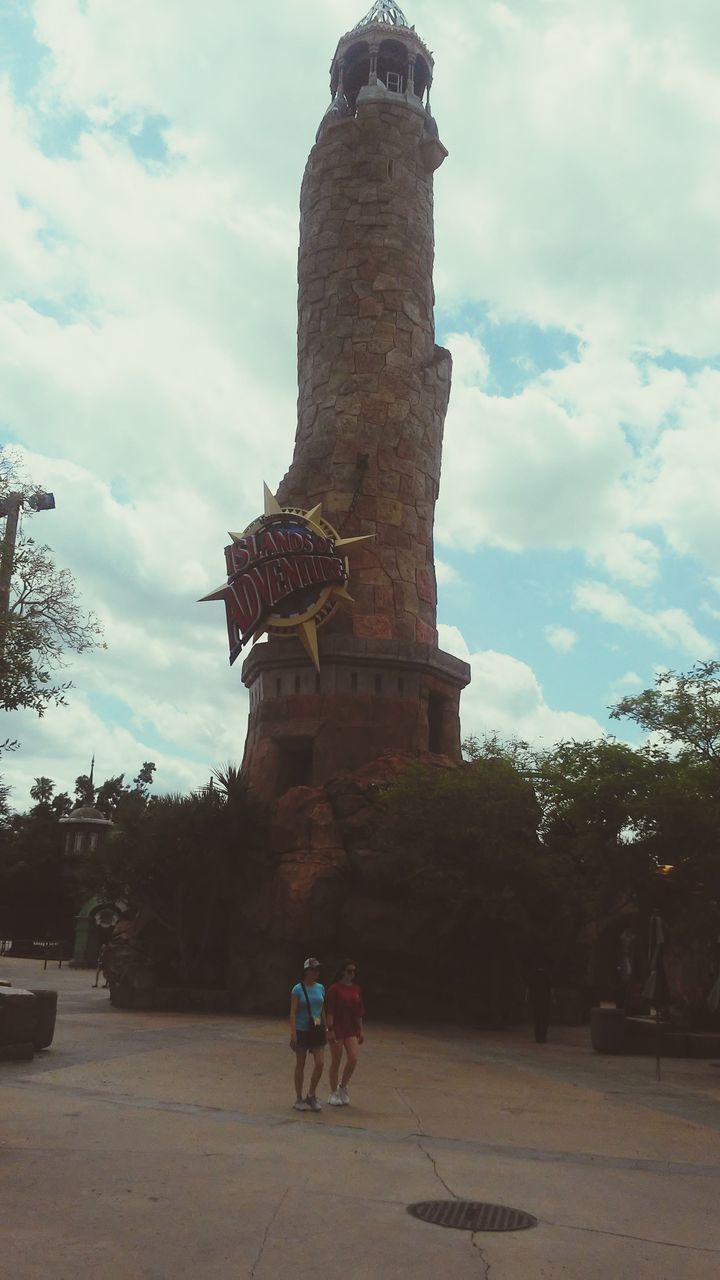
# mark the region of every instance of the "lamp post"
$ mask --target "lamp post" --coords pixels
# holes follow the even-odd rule
[[[55,509],[55,495],[38,489],[28,497],[22,492],[12,492],[0,501],[0,518],[6,517],[6,525],[0,560],[0,619],[10,613],[10,593],[20,512],[26,503],[35,512]]]

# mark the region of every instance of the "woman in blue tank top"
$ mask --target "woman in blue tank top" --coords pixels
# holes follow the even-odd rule
[[[296,1093],[294,1108],[299,1111],[322,1111],[317,1096],[317,1088],[324,1069],[326,1030],[324,1002],[325,998],[325,988],[319,981],[320,962],[313,956],[304,961],[304,979],[292,988],[290,1012],[290,1047],[296,1056],[294,1078]],[[303,1097],[305,1066],[308,1052],[313,1055],[313,1067],[307,1096]]]

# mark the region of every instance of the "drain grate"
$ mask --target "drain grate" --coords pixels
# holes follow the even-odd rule
[[[409,1206],[407,1212],[420,1220],[439,1226],[475,1232],[499,1232],[523,1230],[537,1226],[537,1219],[526,1212],[500,1205],[460,1200],[423,1201]]]

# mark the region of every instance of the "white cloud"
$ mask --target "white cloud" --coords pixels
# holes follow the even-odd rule
[[[453,355],[453,375],[465,386],[476,386],[485,389],[490,371],[490,360],[487,352],[480,342],[466,333],[452,333],[446,337],[446,345]]]
[[[472,549],[484,544],[519,551],[532,547],[550,547],[563,550],[578,546],[593,546],[622,521],[624,501],[620,478],[632,462],[631,450],[619,426],[596,418],[592,413],[574,415],[538,382],[511,399],[487,394],[473,383],[466,384],[456,377],[448,420],[440,503],[438,509],[438,535],[441,542]]]
[[[615,688],[622,690],[626,690],[641,689],[643,684],[641,677],[634,671],[628,671],[615,682]]]
[[[659,641],[668,647],[681,649],[694,659],[707,659],[714,655],[715,647],[711,641],[697,630],[688,614],[684,610],[675,608],[660,610],[655,613],[641,609],[620,592],[601,582],[585,582],[575,589],[574,602],[576,608],[595,614],[605,621],[629,630],[637,631]]]
[[[604,730],[594,717],[572,711],[555,710],[548,705],[538,679],[529,665],[509,655],[489,650],[469,655],[472,672],[472,682],[462,695],[461,714],[463,735],[480,735],[497,733],[500,737],[517,737],[532,744],[548,746],[565,739],[590,740],[603,736]]]
[[[435,566],[437,581],[440,586],[458,584],[461,580],[461,576],[455,567],[440,559],[436,558],[435,562]]]
[[[564,654],[571,652],[576,645],[578,640],[578,636],[576,632],[569,628],[558,625],[549,625],[545,627],[545,635],[549,645],[559,653]]]
[[[661,566],[661,553],[654,543],[631,532],[622,532],[611,535],[601,542],[597,550],[590,558],[600,561],[609,576],[628,582],[636,586],[648,586],[660,576]]]
[[[612,682],[609,688],[607,697],[610,705],[614,705],[623,698],[642,689],[644,683],[641,677],[633,670],[629,670],[620,677]],[[648,685],[652,682],[647,681]]]
[[[438,623],[438,642],[441,649],[466,662],[470,661],[470,651],[464,637],[459,629],[455,626]]]
[[[596,338],[609,333],[628,350],[635,342],[707,355],[716,351],[719,309],[720,248],[716,235],[720,162],[714,144],[720,107],[716,57],[719,18],[714,0],[700,0],[687,7],[641,0],[564,0],[540,5],[531,0],[473,8],[457,2],[430,7],[438,65],[434,98],[438,119],[453,143],[449,174],[439,180],[439,258],[441,286],[464,296],[468,277],[477,279],[498,312],[579,330]],[[473,83],[473,92],[457,95],[457,86]]]

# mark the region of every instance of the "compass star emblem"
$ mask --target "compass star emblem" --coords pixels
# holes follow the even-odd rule
[[[349,554],[375,535],[343,538],[323,516],[321,503],[308,512],[299,508],[281,507],[266,485],[264,512],[241,533],[230,533],[231,543],[225,550],[228,577],[225,583],[204,597],[202,601],[224,600],[226,611],[231,665],[249,641],[255,642],[263,635],[285,638],[297,636],[317,670],[320,666],[317,630],[341,607],[352,608],[354,602],[347,588],[349,577]]]

